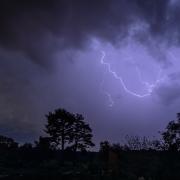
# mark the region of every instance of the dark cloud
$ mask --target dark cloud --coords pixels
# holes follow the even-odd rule
[[[147,46],[154,58],[164,61],[168,67],[171,63],[166,61],[166,58],[164,46],[171,45],[179,45],[180,35],[180,8],[178,1],[173,3],[169,0],[65,0],[1,0],[0,3],[0,105],[0,117],[3,119],[0,123],[0,131],[8,133],[10,131],[17,136],[20,134],[38,134],[44,122],[44,114],[48,111],[61,106],[70,110],[88,115],[91,119],[91,123],[96,130],[96,134],[101,134],[102,138],[104,133],[101,127],[104,122],[103,129],[107,129],[111,124],[111,129],[108,134],[119,131],[118,127],[127,121],[129,127],[131,114],[127,109],[134,109],[136,116],[134,123],[135,125],[138,118],[145,118],[146,114],[141,115],[141,108],[137,109],[128,107],[128,102],[124,101],[123,93],[119,95],[121,103],[119,106],[123,106],[124,110],[115,109],[116,114],[105,106],[108,100],[100,91],[99,85],[101,81],[101,77],[103,73],[99,69],[99,63],[96,68],[91,60],[96,60],[102,55],[99,53],[94,57],[86,51],[92,38],[96,38],[102,43],[110,43],[114,46],[123,44],[124,40],[131,36],[135,40]],[[171,103],[179,97],[180,87],[173,79],[169,84],[164,85],[156,89],[156,94],[167,104]],[[172,74],[169,78],[178,79],[179,75]],[[114,125],[108,118],[117,123],[119,125],[114,128]],[[87,55],[81,57],[80,52],[84,52]],[[143,107],[141,103],[135,106]],[[123,89],[118,90],[120,92],[124,92]],[[120,124],[118,119],[122,119]],[[149,106],[145,107],[149,110]],[[123,117],[119,118],[119,114]],[[133,126],[128,129],[133,129]]]
[[[180,28],[177,22],[180,20],[179,6],[170,6],[170,0],[125,0],[115,1],[102,0],[98,1],[92,0],[79,0],[75,1],[71,0],[53,0],[39,1],[31,0],[24,1],[20,0],[16,1],[12,0],[2,0],[0,3],[0,41],[1,47],[21,52],[27,55],[32,60],[38,63],[51,62],[53,52],[62,48],[84,48],[89,38],[93,36],[100,38],[113,43],[117,43],[122,42],[122,39],[128,36],[130,27],[132,27],[136,23],[143,22],[147,24],[148,28],[144,33],[135,33],[139,40],[144,41],[148,40],[148,35],[158,40],[170,42],[179,41],[179,30]]]

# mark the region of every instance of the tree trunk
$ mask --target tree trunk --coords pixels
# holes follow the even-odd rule
[[[75,145],[74,152],[77,152],[77,149],[78,143],[79,142],[75,141]]]
[[[62,165],[64,165],[64,159],[65,161],[64,152],[64,143],[65,145],[64,138],[64,132],[62,133],[61,144],[61,151],[62,161]]]
[[[64,134],[62,135],[61,144],[61,149],[63,153],[64,151]]]

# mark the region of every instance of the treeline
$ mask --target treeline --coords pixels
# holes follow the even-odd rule
[[[95,145],[92,140],[93,135],[91,127],[89,125],[81,114],[74,114],[69,112],[64,109],[57,109],[53,112],[50,112],[45,116],[47,120],[47,124],[45,124],[44,131],[46,134],[46,136],[40,136],[38,140],[33,143],[35,144],[27,143],[20,145],[12,139],[4,136],[0,136],[0,149],[9,148],[9,149],[13,148],[20,148],[31,149],[33,148],[38,149],[55,151],[56,150],[60,150],[61,152],[66,151],[71,151],[75,152],[80,151],[85,151],[92,147],[96,146]],[[177,113],[177,119],[169,122],[164,131],[160,132],[162,138],[158,139],[148,139],[147,137],[131,136],[128,135],[124,137],[126,142],[123,145],[122,143],[112,144],[107,141],[102,141],[100,144],[100,150],[103,148],[111,147],[111,149],[132,150],[144,150],[167,151],[180,151],[180,113]]]
[[[179,153],[180,147],[180,113],[177,114],[177,119],[169,122],[164,131],[160,132],[162,138],[158,140],[155,139],[151,140],[146,137],[130,136],[125,137],[126,140],[124,144],[120,143],[113,144],[107,141],[101,141],[99,152],[91,152],[90,148],[94,147],[92,129],[81,114],[70,113],[64,109],[58,109],[53,112],[49,112],[46,116],[47,122],[44,127],[45,136],[41,136],[33,143],[25,143],[21,145],[11,138],[0,136],[0,178],[6,179],[7,178],[13,179],[18,178],[34,179],[36,177],[41,177],[49,179],[61,179],[65,178],[72,179],[112,179],[110,178],[117,179],[121,178],[125,179],[136,179],[141,176],[146,178],[157,179],[180,179],[180,173],[177,173],[177,169],[180,168],[180,157]],[[171,167],[168,166],[170,162]]]

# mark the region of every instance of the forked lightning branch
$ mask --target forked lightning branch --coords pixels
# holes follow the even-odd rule
[[[163,79],[161,76],[161,68],[159,71],[155,82],[154,83],[150,83],[146,81],[143,80],[140,69],[136,65],[136,71],[138,74],[139,80],[141,83],[146,89],[146,91],[147,93],[142,94],[135,92],[128,88],[125,82],[122,77],[115,72],[112,68],[110,63],[104,61],[106,54],[104,51],[101,51],[102,55],[100,61],[100,63],[106,67],[107,68],[107,72],[111,75],[117,80],[118,80],[122,87],[125,92],[132,96],[134,96],[138,98],[145,98],[151,95],[154,89]],[[111,95],[111,93],[104,90],[103,91],[103,93],[108,97],[109,101],[109,106],[113,106],[114,105],[114,101]],[[103,78],[102,84],[101,82],[101,87],[103,86],[105,80]],[[100,88],[103,89],[105,89],[104,88]]]

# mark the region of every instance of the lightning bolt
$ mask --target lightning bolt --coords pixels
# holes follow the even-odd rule
[[[163,79],[160,79],[160,78],[162,71],[161,69],[159,70],[156,81],[154,83],[150,83],[146,81],[143,80],[142,77],[141,73],[137,65],[136,67],[136,71],[137,71],[140,82],[146,87],[147,91],[147,93],[143,94],[139,94],[135,92],[130,90],[126,85],[122,77],[118,75],[115,71],[112,70],[110,63],[104,61],[106,54],[104,51],[101,51],[102,55],[100,59],[100,63],[105,66],[107,67],[108,73],[110,73],[117,81],[118,79],[123,88],[125,92],[133,96],[140,98],[144,98],[150,96],[152,94],[153,90]],[[109,105],[111,108],[114,104],[114,102],[112,98],[111,94],[104,90],[103,89],[104,94],[108,97],[110,103]],[[104,82],[104,78],[101,84],[101,87],[103,87]]]
[[[114,103],[113,99],[110,93],[104,90],[103,85],[104,85],[105,77],[103,77],[103,79],[100,85],[101,89],[102,92],[108,97],[109,103],[109,107],[111,107],[115,104]]]

